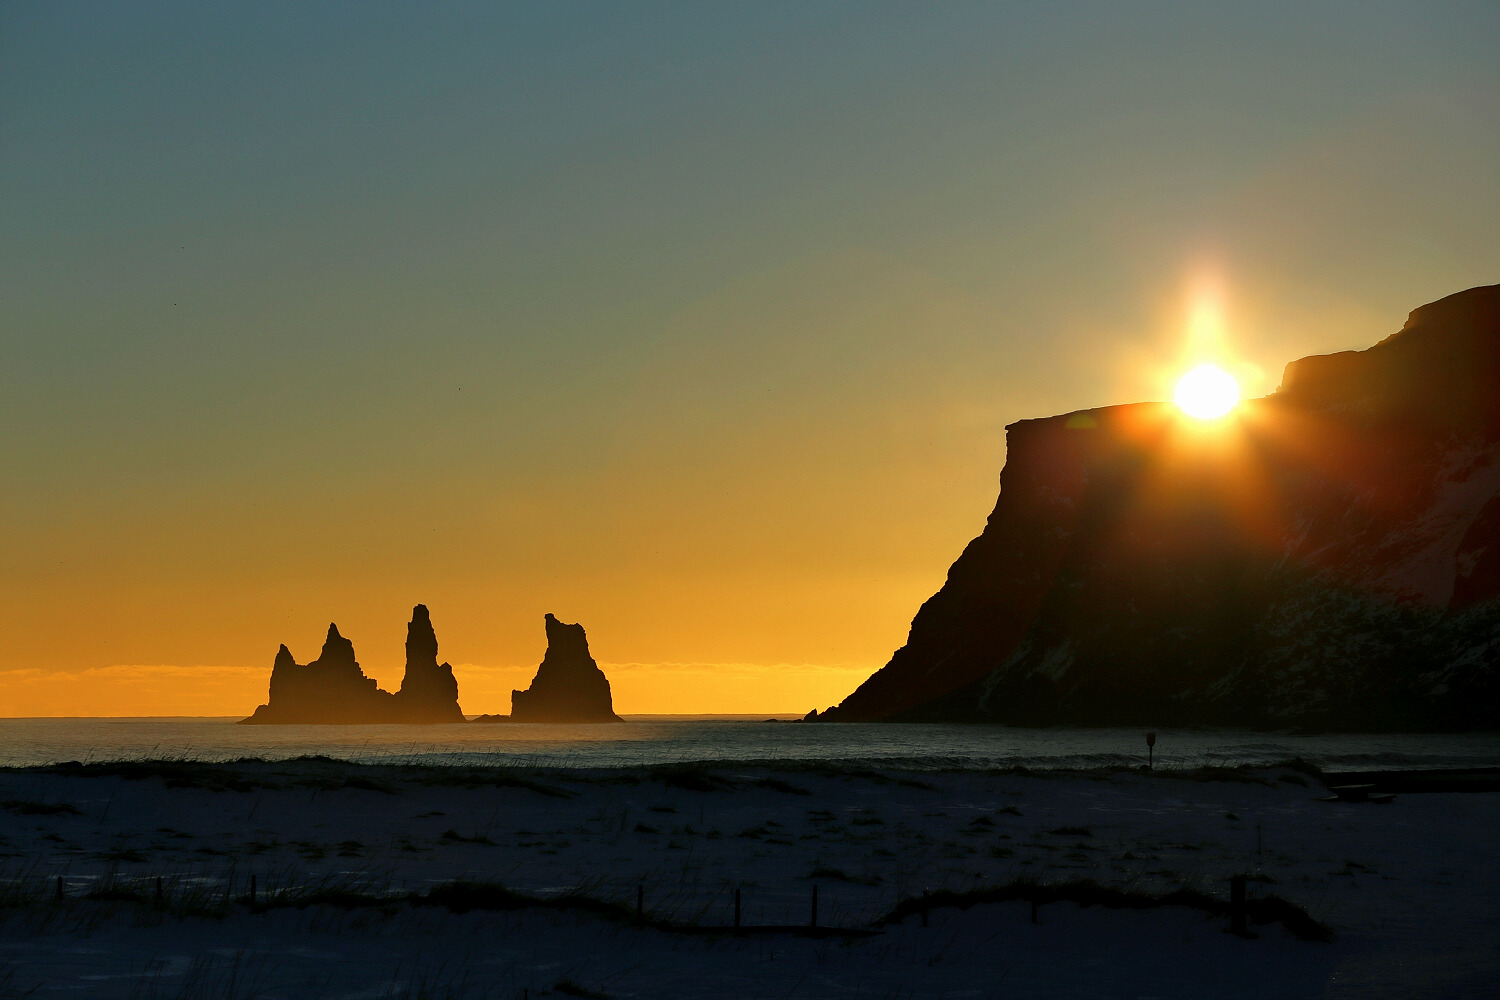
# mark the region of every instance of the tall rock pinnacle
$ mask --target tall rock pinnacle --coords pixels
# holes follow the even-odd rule
[[[406,668],[409,673],[416,666],[435,669],[437,665],[437,640],[426,605],[419,604],[414,607],[405,644],[406,656]]]
[[[426,605],[419,604],[414,607],[406,641],[406,666],[402,685],[396,696],[401,722],[465,722],[457,700],[458,686],[450,665],[437,662],[437,640]]]

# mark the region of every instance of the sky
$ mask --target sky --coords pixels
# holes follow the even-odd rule
[[[1170,397],[1175,374],[1202,360],[1224,365],[1250,396],[1273,391],[1288,360],[1374,344],[1423,302],[1500,277],[1500,6],[1492,4],[776,4],[9,3],[0,11],[0,715],[246,715],[261,701],[279,642],[306,663],[334,620],[382,687],[399,686],[410,607],[426,602],[468,713],[504,712],[543,656],[543,614],[583,623],[622,713],[800,713],[837,702],[886,661],[995,503],[1009,422],[1087,407]]]

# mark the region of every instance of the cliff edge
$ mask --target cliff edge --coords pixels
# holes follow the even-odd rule
[[[1113,406],[1011,424],[999,498],[983,532],[963,550],[940,590],[917,611],[906,646],[820,720],[989,721],[1021,725],[1232,725],[1344,730],[1495,728],[1500,721],[1500,285],[1464,291],[1414,310],[1402,330],[1364,351],[1305,358],[1289,364],[1276,394],[1242,403],[1227,419],[1201,423],[1160,402]]]

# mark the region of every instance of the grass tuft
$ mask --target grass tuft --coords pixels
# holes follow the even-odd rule
[[[810,790],[797,786],[773,777],[764,777],[752,783],[754,787],[764,788],[787,794],[811,796]]]
[[[45,803],[16,799],[0,801],[0,807],[6,810],[19,815],[81,815],[81,811],[71,804],[65,803]]]
[[[1042,884],[1027,880],[1018,880],[1005,885],[963,892],[942,890],[902,900],[878,922],[889,925],[942,906],[964,909],[981,904],[1031,900],[1037,903],[1072,902],[1083,907],[1098,905],[1113,909],[1151,909],[1169,906],[1185,906],[1215,917],[1227,916],[1230,910],[1227,902],[1193,889],[1183,887],[1160,895],[1104,886],[1092,880],[1080,880],[1066,883]],[[1279,922],[1296,938],[1307,941],[1328,942],[1334,938],[1332,930],[1314,919],[1305,909],[1278,896],[1270,895],[1245,901],[1247,921],[1258,926]]]
[[[438,835],[441,841],[456,843],[470,843],[494,846],[496,842],[487,836],[480,834],[466,837],[458,833],[457,829],[449,829]]]
[[[665,786],[698,792],[711,792],[735,787],[733,783],[708,770],[694,767],[673,766],[653,768],[650,772],[651,779],[662,782]]]
[[[70,761],[38,769],[43,772],[86,777],[119,777],[130,781],[158,779],[168,788],[195,788],[218,792],[229,790],[245,793],[258,787],[273,788],[280,786],[263,779],[247,777],[241,769],[186,760],[157,759],[153,760],[123,760],[85,763]]]

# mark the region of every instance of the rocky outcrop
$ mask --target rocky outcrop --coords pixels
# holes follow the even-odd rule
[[[304,665],[296,663],[287,646],[281,644],[274,662],[269,688],[269,701],[242,722],[255,724],[342,723],[388,722],[393,712],[393,695],[378,688],[375,680],[366,676],[356,661],[352,643],[340,634],[335,624],[330,624],[323,648],[318,658]]]
[[[608,680],[590,654],[585,631],[580,624],[562,623],[550,613],[545,616],[545,627],[548,644],[544,657],[529,689],[512,691],[512,711],[510,716],[482,716],[475,721],[512,722],[593,723],[622,721],[613,711],[611,688]]]
[[[426,605],[415,605],[405,645],[406,661],[402,685],[394,697],[399,721],[411,723],[466,722],[458,703],[458,686],[450,664],[437,662],[438,644]]]
[[[945,585],[917,612],[905,647],[822,720],[974,720],[1022,724],[1234,725],[1342,729],[1496,728],[1500,714],[1500,285],[1463,292],[1415,310],[1402,330],[1368,350],[1293,361],[1274,395],[1244,403],[1225,421],[1199,424],[1165,403],[1113,406],[1012,424],[999,498],[984,530],[952,565]]]
[[[448,664],[436,662],[437,644],[426,606],[416,605],[408,630],[406,671],[400,691],[395,694],[379,689],[375,680],[366,676],[355,658],[352,642],[340,634],[335,623],[330,625],[320,656],[306,665],[298,664],[285,644],[281,645],[274,661],[267,704],[258,707],[251,717],[241,721],[247,724],[340,724],[465,722],[457,701],[457,683]]]

